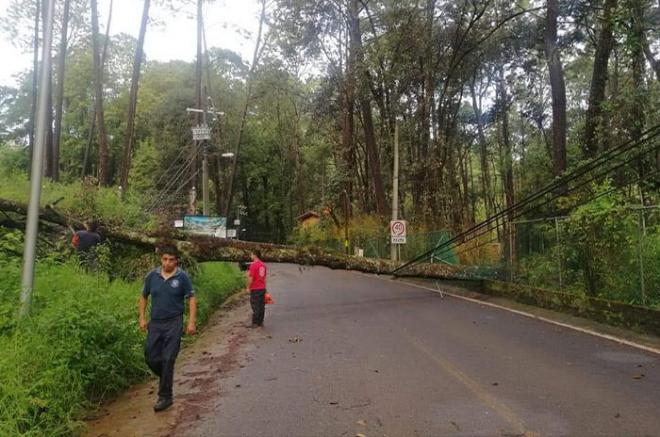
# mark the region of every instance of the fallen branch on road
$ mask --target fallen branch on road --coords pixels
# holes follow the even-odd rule
[[[168,240],[189,256],[201,262],[212,261],[236,262],[249,260],[250,251],[257,249],[261,251],[263,260],[267,262],[287,263],[311,266],[324,266],[332,269],[357,271],[365,273],[388,275],[399,264],[387,260],[350,256],[328,252],[316,247],[302,247],[240,241],[193,235],[188,235],[178,232],[169,233],[165,235],[147,235],[114,227],[105,229],[104,236],[112,240],[154,250],[162,240]],[[409,269],[408,273],[413,276],[441,279],[456,277],[457,269],[447,264],[421,264]],[[40,210],[40,221],[67,227],[82,228],[83,224],[60,213],[51,205]],[[0,199],[0,210],[21,215],[27,215],[27,206],[16,202]]]

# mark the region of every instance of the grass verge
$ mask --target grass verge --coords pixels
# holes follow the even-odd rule
[[[43,264],[39,266],[31,317],[19,322],[15,316],[15,308],[19,300],[18,288],[20,269],[19,262],[5,265],[5,274],[10,278],[0,284],[0,404],[0,436],[60,436],[76,434],[84,428],[82,420],[85,411],[96,403],[123,390],[133,383],[143,380],[148,374],[143,355],[144,335],[138,330],[136,304],[142,282],[109,281],[104,275],[86,274],[73,264]],[[223,263],[202,263],[193,281],[198,296],[200,326],[206,322],[212,312],[222,301],[243,284],[243,277],[235,266]]]
[[[101,220],[104,225],[119,226],[129,229],[140,230],[152,230],[158,227],[156,217],[144,211],[143,205],[148,203],[144,196],[130,191],[122,202],[119,198],[119,193],[116,188],[101,188],[93,184],[78,182],[67,184],[44,180],[42,187],[41,204],[43,206],[57,202],[56,209],[67,216],[83,221],[90,219]],[[16,172],[4,174],[0,170],[0,198],[25,203],[29,193],[29,180],[24,173]]]

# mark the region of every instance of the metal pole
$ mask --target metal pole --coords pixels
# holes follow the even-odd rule
[[[345,189],[343,192],[344,198],[345,221],[344,225],[345,237],[344,243],[346,255],[349,255],[349,211],[348,207],[349,205],[349,201],[347,193]]]
[[[508,226],[509,240],[509,270],[510,282],[513,282],[514,275],[513,270],[513,223],[509,222]]]
[[[26,227],[22,277],[19,316],[25,318],[29,313],[34,280],[34,272],[36,253],[36,246],[38,234],[39,211],[41,191],[41,184],[43,172],[44,148],[46,139],[48,99],[50,93],[49,80],[49,73],[51,69],[51,52],[54,4],[54,0],[44,0],[47,4],[46,8],[44,42],[42,52],[42,64],[40,80],[39,100],[37,110],[37,126],[36,139],[32,156],[31,171],[31,185]]]
[[[556,217],[554,218],[555,224],[556,241],[557,247],[557,255],[559,278],[559,289],[562,290],[563,286],[562,262],[560,239],[559,219]]]
[[[395,120],[394,149],[393,185],[392,198],[392,220],[398,220],[398,202],[399,180],[399,131],[398,120]],[[391,260],[396,262],[398,257],[397,244],[392,243],[390,244],[391,250]]]
[[[209,216],[209,181],[208,164],[207,153],[205,152],[203,156],[202,169],[203,174],[202,178],[203,200],[203,216]]]
[[[643,192],[641,184],[640,183],[639,189],[640,193],[640,197],[641,211],[640,209],[641,219],[642,234],[645,238],[646,234],[646,222],[645,217],[643,212],[645,208],[645,206]]]
[[[640,219],[638,223],[638,250],[639,264],[640,284],[640,288],[642,300],[643,303],[646,303],[645,282],[645,278],[643,256],[643,244],[645,236],[645,221],[644,212],[643,208],[640,212]]]
[[[197,51],[195,77],[196,82],[195,84],[196,106],[202,112],[196,114],[196,120],[198,128],[203,124],[202,120],[204,112],[204,108],[202,108],[202,23],[203,9],[202,0],[197,0]],[[198,180],[198,154],[201,147],[201,140],[194,141],[192,156],[191,175],[192,173],[190,200],[190,210],[192,214],[196,214],[196,208],[197,192],[196,187]]]
[[[197,197],[196,188],[197,187],[193,186],[189,194],[189,213],[194,215],[195,213],[196,215],[196,201]]]
[[[203,206],[203,215],[208,217],[209,213],[209,180],[208,167],[207,148],[205,143],[204,148],[202,167],[202,184]],[[207,127],[207,120],[208,100],[207,105],[202,114],[202,123],[205,128]]]

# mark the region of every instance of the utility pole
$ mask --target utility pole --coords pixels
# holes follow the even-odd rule
[[[201,140],[203,148],[202,176],[202,186],[203,208],[203,215],[208,217],[209,213],[208,204],[209,199],[208,186],[208,153],[207,146],[204,142],[204,140]],[[208,129],[207,119],[206,114],[206,110],[202,114],[202,125]],[[209,131],[209,140],[210,138],[210,129]]]
[[[196,148],[201,147],[201,144],[211,139],[210,130],[207,123],[207,115],[211,115],[212,117],[225,115],[223,112],[217,112],[207,109],[197,108],[186,108],[187,113],[188,112],[196,113],[198,121],[201,117],[202,122],[195,127],[192,128],[194,144],[200,144]],[[208,160],[208,152],[204,146],[202,166],[202,187],[203,209],[203,215],[208,216],[209,214],[209,183]],[[190,196],[191,206],[191,211],[194,213],[192,202],[196,199],[196,187],[192,187]]]
[[[202,123],[202,114],[203,112],[202,105],[202,28],[203,0],[197,0],[197,48],[196,71],[195,75],[196,79],[196,105],[200,110],[197,114],[197,129],[206,125]],[[193,144],[191,174],[191,181],[190,200],[189,210],[191,214],[196,214],[196,207],[197,193],[196,189],[198,177],[197,178],[198,168],[198,154],[202,139],[194,139]]]
[[[392,198],[392,221],[398,220],[398,206],[399,176],[399,129],[398,120],[395,120],[394,147],[393,187]],[[391,243],[391,261],[397,261],[397,244]]]
[[[37,110],[37,128],[31,166],[31,186],[25,235],[25,241],[20,301],[20,308],[19,313],[20,317],[26,317],[29,313],[34,280],[34,268],[35,264],[41,190],[41,183],[43,175],[44,147],[46,141],[47,125],[47,116],[50,109],[48,105],[50,89],[49,85],[51,66],[51,54],[54,4],[54,0],[44,0],[46,12],[44,24],[45,28],[42,56],[42,66],[40,76],[40,83],[39,98]]]
[[[344,241],[345,251],[346,255],[349,255],[350,248],[349,241],[349,201],[348,194],[346,190],[343,191],[345,216],[344,221]]]
[[[208,160],[208,155],[207,150],[204,150],[203,156],[202,169],[202,184],[203,198],[203,216],[209,216],[209,183]]]

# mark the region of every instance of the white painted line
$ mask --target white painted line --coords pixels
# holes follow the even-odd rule
[[[660,356],[660,349],[655,348],[624,339],[585,328],[579,327],[547,318],[522,311],[510,308],[500,305],[471,298],[446,291],[442,291],[405,281],[406,280],[398,281],[391,279],[382,278],[379,276],[372,275],[372,277],[388,282],[402,283],[413,287],[422,289],[443,295],[447,295],[459,299],[474,303],[499,309],[554,325],[562,327],[600,338],[655,354]]]

